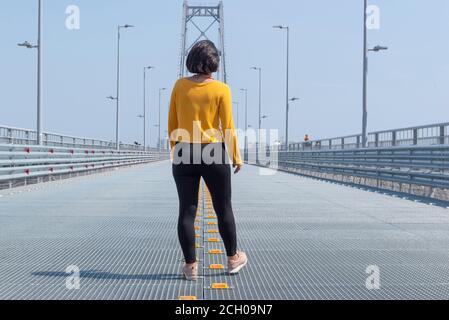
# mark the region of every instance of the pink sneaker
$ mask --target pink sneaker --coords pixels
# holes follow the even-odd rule
[[[235,274],[239,272],[247,263],[248,261],[246,253],[238,250],[236,254],[233,258],[228,258],[228,270],[229,274]]]
[[[198,279],[198,262],[196,262],[192,264],[185,264],[182,270],[183,274],[186,279],[186,280],[193,281],[197,281]]]

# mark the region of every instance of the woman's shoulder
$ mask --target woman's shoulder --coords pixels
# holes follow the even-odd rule
[[[187,78],[178,78],[174,83],[172,87],[174,92],[175,91],[179,90],[181,87],[185,86],[186,82],[187,82]]]
[[[174,85],[175,87],[181,84],[187,80],[189,80],[185,77],[181,78],[179,78],[176,80]]]
[[[223,82],[218,80],[215,80],[213,81],[216,86],[224,90],[225,91],[230,91],[230,86],[227,84]]]

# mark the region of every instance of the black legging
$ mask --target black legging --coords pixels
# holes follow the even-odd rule
[[[194,225],[198,204],[198,195],[201,176],[203,178],[211,194],[214,209],[217,215],[219,231],[225,246],[227,256],[234,256],[236,253],[237,242],[235,222],[231,202],[231,169],[228,161],[224,144],[220,143],[209,144],[214,150],[220,150],[222,155],[219,160],[211,164],[206,160],[206,164],[203,158],[198,156],[208,144],[200,144],[200,149],[195,149],[192,144],[181,143],[176,145],[174,152],[172,171],[177,188],[179,200],[179,208],[178,235],[186,263],[191,263],[196,262],[195,245],[195,236]],[[190,153],[190,158],[188,163],[180,163],[179,159],[186,150]],[[193,162],[194,154],[200,159],[200,162]]]

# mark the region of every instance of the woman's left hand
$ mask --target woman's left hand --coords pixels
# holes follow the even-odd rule
[[[243,164],[237,164],[232,166],[235,168],[234,174],[236,174],[241,171],[242,165]]]

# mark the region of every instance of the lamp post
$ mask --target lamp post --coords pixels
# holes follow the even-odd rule
[[[164,91],[167,89],[165,88],[160,88],[159,91],[159,105],[158,122],[158,148],[160,152],[161,150],[161,99],[162,91]]]
[[[37,57],[37,116],[36,133],[37,131],[36,144],[41,146],[43,141],[42,124],[42,108],[43,96],[42,92],[43,76],[42,71],[43,53],[42,46],[43,30],[42,26],[43,12],[43,5],[42,0],[38,0],[38,37],[36,46],[30,43],[31,42],[26,41],[22,43],[18,44],[18,46],[27,48],[28,49],[37,49],[38,52]]]
[[[126,24],[127,25],[119,25],[117,28],[118,39],[117,46],[117,80],[116,78],[117,83],[116,90],[117,88],[116,97],[116,149],[119,150],[120,148],[119,134],[120,120],[120,66],[120,47],[121,33],[121,29],[135,28],[133,27],[135,26]]]
[[[367,109],[367,93],[368,71],[368,52],[378,52],[388,50],[388,47],[378,46],[368,50],[367,37],[367,0],[364,0],[364,5],[363,36],[363,101],[362,106],[363,104],[362,117],[362,147],[366,149],[368,140],[367,133],[368,112]]]
[[[263,153],[264,155],[264,159],[266,156],[267,148],[267,144],[263,145],[261,144],[263,143],[259,143],[259,147],[261,150],[265,150],[263,152],[265,153]],[[261,123],[264,119],[265,121],[268,117],[267,115],[263,115],[262,117],[261,115]]]
[[[254,67],[250,68],[253,70],[257,70],[259,73],[259,101],[258,120],[258,132],[256,135],[256,163],[259,164],[258,149],[259,142],[260,138],[261,122],[262,121],[261,116],[261,96],[262,76],[262,71],[261,67]]]
[[[282,30],[286,30],[287,37],[287,41],[286,46],[287,46],[286,51],[286,141],[285,141],[288,151],[288,125],[289,119],[288,121],[289,111],[288,113],[289,105],[289,58],[290,34],[290,30],[289,26],[277,25],[279,26],[273,26],[273,29],[274,28]]]
[[[164,130],[165,138],[165,142],[164,146],[165,144],[164,148],[167,150],[171,149],[170,148],[169,140],[168,131],[169,130]]]
[[[160,142],[158,142],[156,146],[159,151],[160,151]],[[155,124],[154,126],[155,128],[159,128],[160,127],[159,124]]]
[[[111,101],[116,101],[117,99],[117,97],[115,97],[111,95],[112,96],[107,96],[109,97],[105,98]]]
[[[244,161],[248,161],[248,143],[247,138],[248,132],[248,123],[247,119],[248,113],[248,90],[245,88],[241,88],[240,91],[245,93],[245,129],[244,154]]]
[[[237,126],[237,130],[239,127],[239,102],[234,102],[232,103],[236,106],[237,124],[236,122]]]
[[[137,115],[137,119],[138,118],[142,119],[143,123],[144,131],[144,138],[145,136],[145,115]],[[146,150],[146,146],[144,142],[143,147],[144,152]],[[144,140],[145,142],[145,137]]]
[[[288,100],[287,109],[287,114],[286,131],[286,149],[288,152],[289,148],[289,144],[288,140],[289,134],[289,119],[288,115],[289,113],[290,103],[296,101],[300,99],[298,98],[294,97]]]
[[[143,116],[143,124],[144,122],[143,129],[143,141],[144,149],[145,151],[147,146],[146,141],[146,126],[147,122],[146,109],[146,81],[146,73],[147,69],[149,72],[150,70],[156,68],[152,66],[148,66],[143,68]]]

